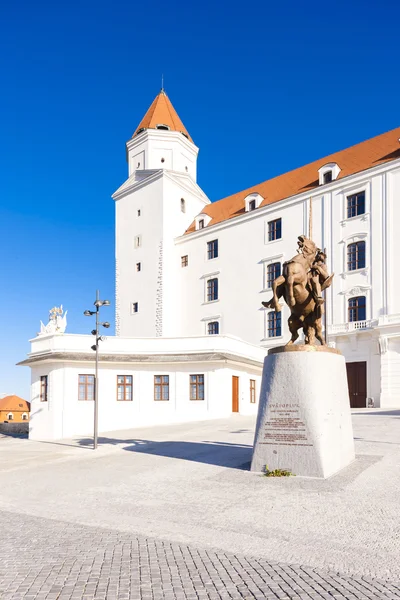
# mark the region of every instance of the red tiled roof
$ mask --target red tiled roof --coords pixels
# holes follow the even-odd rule
[[[206,206],[202,212],[212,217],[208,226],[224,221],[245,213],[245,199],[251,192],[258,192],[264,199],[260,206],[265,206],[304,192],[313,190],[319,187],[319,178],[318,169],[329,163],[337,163],[341,170],[338,179],[343,178],[390,161],[400,158],[400,127],[380,135],[341,151],[337,152],[306,165],[268,180]],[[195,222],[193,222],[185,233],[189,233],[195,231]]]
[[[156,129],[158,125],[167,125],[171,130],[180,132],[186,135],[190,141],[193,141],[173,106],[166,93],[162,90],[156,97],[132,136],[133,137],[142,129]]]
[[[23,399],[15,395],[10,395],[0,399],[0,411],[14,411],[19,412],[17,411],[30,412],[30,403]]]

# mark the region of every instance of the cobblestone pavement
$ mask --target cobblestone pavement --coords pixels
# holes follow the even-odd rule
[[[251,558],[225,552],[194,548],[188,545],[173,543],[95,527],[90,527],[5,511],[0,511],[0,600],[105,600],[158,600],[281,599],[334,599],[359,600],[400,598],[400,582],[388,582],[361,576],[351,577],[318,569],[295,565],[275,564],[263,559]]]

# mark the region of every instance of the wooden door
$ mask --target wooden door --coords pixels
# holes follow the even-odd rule
[[[232,376],[232,412],[238,413],[239,411],[239,377],[237,376]]]
[[[365,408],[366,406],[367,391],[366,370],[366,362],[354,362],[352,363],[346,363],[348,383],[351,408]]]

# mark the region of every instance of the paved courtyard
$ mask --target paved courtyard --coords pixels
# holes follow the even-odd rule
[[[248,471],[254,427],[253,418],[236,416],[231,419],[103,434],[99,451],[92,452],[89,438],[47,444],[4,436],[0,440],[0,599],[138,599],[301,598],[400,598],[400,471],[400,411],[358,411],[353,417],[357,458],[354,464],[335,477],[325,481],[295,478],[268,479]]]

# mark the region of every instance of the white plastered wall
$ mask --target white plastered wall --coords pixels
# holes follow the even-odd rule
[[[149,365],[128,365],[102,364],[99,373],[99,432],[115,431],[149,425],[164,424],[227,417],[232,413],[232,375],[239,375],[239,411],[243,414],[255,414],[257,410],[261,368],[251,367],[228,366],[224,363],[194,362],[192,363]],[[46,364],[32,367],[32,418],[30,424],[30,439],[54,439],[91,435],[93,431],[93,401],[78,401],[78,375],[83,374],[94,374],[93,363],[84,363]],[[190,374],[205,374],[205,401],[190,401],[189,396],[189,378]],[[133,375],[133,401],[117,401],[117,375]],[[154,375],[169,375],[169,401],[154,401]],[[49,401],[40,403],[40,375],[48,375],[49,389]],[[250,404],[250,378],[256,380],[256,404]]]

